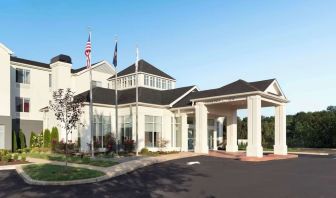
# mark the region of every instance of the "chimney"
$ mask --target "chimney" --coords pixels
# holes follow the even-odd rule
[[[55,91],[59,89],[62,89],[71,88],[71,71],[72,65],[71,56],[61,54],[51,59],[50,64],[50,66],[52,70],[52,90]]]

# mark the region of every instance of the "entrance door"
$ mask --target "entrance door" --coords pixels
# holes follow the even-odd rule
[[[0,125],[0,149],[5,149],[5,126],[4,125]]]
[[[213,149],[214,148],[213,145],[213,134],[214,130],[208,130],[208,143],[209,149]]]
[[[193,149],[194,151],[194,146],[195,134],[194,129],[189,128],[188,131],[188,150],[192,151]]]

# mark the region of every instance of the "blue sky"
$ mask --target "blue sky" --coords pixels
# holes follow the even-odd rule
[[[287,113],[291,114],[301,111],[312,111],[325,109],[329,105],[336,105],[336,5],[336,1],[301,0],[255,1],[196,0],[110,1],[63,1],[14,0],[0,2],[0,41],[10,48],[19,57],[45,62],[49,62],[52,57],[61,53],[72,56],[74,68],[84,66],[85,60],[83,52],[87,38],[87,25],[92,27],[93,62],[105,59],[112,62],[115,34],[119,37],[119,70],[129,66],[135,59],[135,45],[139,44],[141,57],[177,78],[177,86],[196,85],[201,89],[215,88],[239,79],[251,81],[273,78],[277,78],[285,93],[291,102],[288,106]]]

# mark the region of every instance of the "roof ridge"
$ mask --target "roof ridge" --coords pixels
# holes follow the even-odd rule
[[[248,82],[244,80],[240,79],[238,80],[240,80],[246,84],[248,86],[256,90],[257,91],[262,91],[256,87],[252,85]]]

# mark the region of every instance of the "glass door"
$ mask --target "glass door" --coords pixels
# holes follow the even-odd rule
[[[0,125],[0,149],[5,149],[5,126],[4,125]]]
[[[212,151],[213,147],[213,134],[214,130],[208,130],[208,143],[209,149],[211,149]]]
[[[194,129],[189,128],[188,131],[188,149],[189,151],[193,151],[194,149],[195,134]]]

